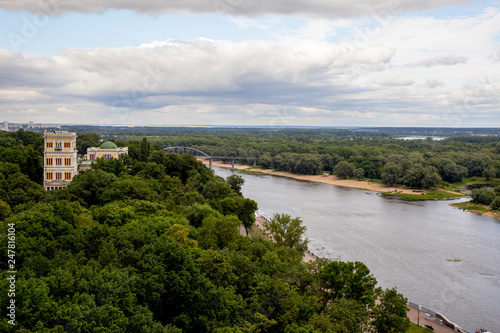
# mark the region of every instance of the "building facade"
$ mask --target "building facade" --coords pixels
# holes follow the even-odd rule
[[[98,158],[110,159],[114,158],[118,159],[122,154],[128,155],[128,147],[118,147],[115,143],[108,141],[104,142],[99,148],[92,147],[87,149],[87,160],[92,161]]]
[[[52,190],[66,187],[73,178],[78,172],[76,141],[77,136],[76,133],[72,133],[65,131],[58,131],[54,132],[44,132],[44,186],[45,190]]]
[[[82,171],[90,169],[92,162],[99,158],[110,159],[118,159],[122,155],[128,155],[128,147],[119,147],[114,143],[109,141],[105,141],[107,142],[102,143],[100,147],[95,147],[87,148],[86,160],[80,164],[80,170]]]

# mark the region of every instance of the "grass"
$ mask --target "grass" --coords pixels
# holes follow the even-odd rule
[[[492,210],[487,206],[471,202],[472,201],[467,201],[469,202],[466,202],[456,203],[451,206],[464,210],[477,211],[484,212],[488,212]]]
[[[426,327],[418,326],[417,324],[410,322],[410,326],[408,330],[405,332],[410,333],[423,333],[434,332],[425,328]]]
[[[451,204],[451,206],[480,215],[483,215],[483,213],[491,213],[493,214],[488,217],[492,217],[498,220],[500,220],[500,211],[496,210],[492,210],[489,206],[484,205],[475,203],[468,201],[469,202],[464,202]]]
[[[411,194],[396,192],[385,192],[382,194],[389,196],[397,196],[405,200],[410,201],[436,200],[450,199],[462,197],[461,193],[453,193],[447,192],[440,190],[428,190],[420,192],[419,190],[414,191],[415,194]]]
[[[239,169],[241,170],[235,170],[237,171],[245,174],[258,175],[262,175],[266,174],[260,171],[244,169]]]

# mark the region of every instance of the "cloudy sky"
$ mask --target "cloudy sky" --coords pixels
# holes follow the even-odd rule
[[[0,0],[0,121],[49,123],[199,125],[317,126],[475,126],[500,127],[500,1],[438,0],[177,0]]]

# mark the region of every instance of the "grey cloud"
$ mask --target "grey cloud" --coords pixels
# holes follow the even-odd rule
[[[370,112],[380,122],[381,116],[397,112],[401,117],[422,112],[439,112],[444,107],[435,100],[447,100],[450,92],[429,89],[423,85],[414,84],[415,78],[404,72],[399,73],[386,66],[394,55],[394,51],[382,45],[346,51],[337,45],[323,41],[291,42],[251,41],[239,42],[200,40],[171,40],[152,43],[138,47],[87,50],[83,49],[64,49],[56,56],[29,55],[0,49],[0,100],[5,99],[9,102],[0,104],[0,111],[38,109],[47,117],[62,107],[84,113],[64,114],[69,121],[80,119],[91,122],[103,117],[90,115],[109,112],[126,120],[132,118],[147,122],[138,116],[141,112],[150,115],[157,110],[186,112],[182,119],[192,118],[194,123],[208,123],[208,118],[197,118],[197,108],[210,111],[214,117],[221,110],[229,112],[234,119],[252,111],[255,105],[264,105],[255,111],[256,117],[265,118],[260,114],[277,107],[287,111],[289,116],[300,117],[300,110],[308,108],[304,116],[329,118],[341,114],[347,118],[350,111],[360,119]],[[443,83],[432,78],[426,81],[428,87],[436,87]],[[493,103],[488,108],[498,110]],[[46,121],[60,121],[55,118]]]
[[[449,66],[459,64],[463,64],[467,63],[467,57],[463,56],[453,55],[448,55],[444,56],[440,56],[429,58],[423,59],[415,63],[408,66],[413,67],[431,67],[440,65]]]
[[[349,74],[353,64],[367,72],[379,63],[388,63],[394,52],[383,46],[371,47],[368,52],[363,49],[355,50],[347,56],[335,45],[325,42],[313,44],[252,41],[238,43],[200,39],[191,41],[169,40],[133,48],[88,50],[82,49],[65,49],[57,56],[29,56],[11,51],[0,52],[0,70],[3,74],[0,86],[30,89],[37,87],[47,96],[58,96],[92,100],[117,107],[151,107],[154,101],[161,100],[161,96],[185,98],[220,98],[239,99],[266,98],[279,103],[279,99],[296,99],[301,92],[321,95],[323,90],[349,85]],[[311,46],[315,52],[308,51]]]
[[[444,82],[438,79],[432,78],[433,79],[428,79],[426,80],[426,84],[429,88],[433,89],[440,86],[444,86]]]
[[[256,16],[270,14],[322,17],[334,18],[339,17],[353,17],[381,13],[397,14],[402,11],[418,11],[434,9],[471,2],[471,0],[441,0],[437,1],[405,0],[395,0],[387,2],[376,0],[318,0],[314,1],[302,0],[278,0],[274,1],[262,0],[173,0],[166,1],[150,0],[94,0],[78,1],[56,0],[5,0],[0,2],[0,8],[9,11],[28,11],[43,15],[55,16],[70,12],[88,13],[93,12],[100,12],[112,9],[132,10],[137,12],[153,14],[172,12],[207,13],[217,13],[244,16]]]

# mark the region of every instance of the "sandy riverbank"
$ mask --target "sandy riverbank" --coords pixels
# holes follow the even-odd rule
[[[420,194],[420,192],[415,192],[415,190],[401,187],[393,187],[367,181],[361,181],[345,179],[341,179],[332,175],[301,175],[267,169],[256,169],[247,165],[235,164],[235,169],[240,170],[256,171],[265,174],[290,178],[300,180],[315,182],[338,186],[361,189],[380,193],[391,192],[396,192],[410,194]],[[213,161],[211,165],[226,168],[231,168],[232,164],[226,164],[219,161]],[[207,165],[209,164],[208,160],[200,159],[203,163]]]

